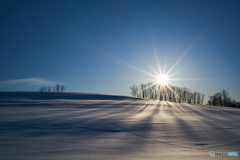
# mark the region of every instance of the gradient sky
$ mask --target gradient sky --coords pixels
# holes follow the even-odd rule
[[[166,70],[170,69],[181,56],[183,57],[174,68],[171,73],[181,70],[171,78],[179,79],[172,82],[176,85],[206,94],[206,99],[210,95],[225,89],[229,91],[231,97],[240,102],[240,1],[223,0],[190,1],[169,1],[113,0],[80,1],[62,0],[38,0],[33,1],[23,0],[19,1],[4,0],[0,1],[0,54],[0,91],[36,91],[43,85],[53,85],[57,83],[65,84],[67,92],[86,92],[125,95],[130,95],[129,85],[151,82],[156,82],[152,77],[138,70],[134,66],[149,73],[154,74],[146,61],[157,71],[157,64],[154,51],[156,51],[162,68],[166,62]]]

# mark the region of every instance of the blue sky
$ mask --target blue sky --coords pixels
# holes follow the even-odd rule
[[[146,61],[157,70],[157,65],[154,51],[156,51],[162,68],[166,62],[166,70],[170,69],[181,56],[183,57],[170,73],[182,70],[172,77],[179,80],[171,81],[176,85],[204,93],[208,96],[224,89],[228,90],[231,97],[240,100],[240,29],[240,18],[239,1],[222,1],[218,0],[204,1],[145,1],[125,0],[70,1],[51,0],[27,1],[10,1],[0,1],[0,30],[1,34],[0,53],[0,91],[36,91],[42,86],[58,83],[65,84],[67,92],[86,92],[125,95],[130,94],[129,85],[156,81],[152,77],[130,66],[134,66],[149,73],[154,74]]]

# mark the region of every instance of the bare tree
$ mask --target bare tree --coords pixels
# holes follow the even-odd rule
[[[183,102],[187,102],[190,91],[188,88],[184,87],[183,90],[183,98],[182,96]]]
[[[209,97],[208,104],[211,105],[229,106],[234,107],[240,107],[240,102],[236,102],[233,98],[233,100],[231,100],[231,97],[227,96],[230,94],[225,90],[223,90],[223,91],[215,93],[214,95]]]
[[[193,104],[196,104],[197,102],[197,93],[198,92],[194,91],[193,96]]]
[[[58,84],[56,84],[55,88],[56,86],[56,92],[60,92],[60,85]]]
[[[157,87],[155,90],[155,98],[153,99],[157,100]]]
[[[205,94],[202,94],[201,103],[202,104],[203,104],[205,96]]]
[[[137,85],[133,85],[130,87],[132,96],[137,97],[139,88],[138,87]]]
[[[42,86],[39,90],[39,92],[44,92]]]
[[[189,91],[187,99],[187,103],[191,104],[192,102],[192,93],[193,92]]]
[[[44,86],[42,88],[41,87],[39,91],[42,92],[47,92],[47,88],[48,87]]]
[[[44,86],[40,88],[39,91],[41,92],[45,92],[46,88],[45,90],[46,87]]]
[[[162,85],[159,85],[159,100],[162,101],[163,99],[163,89]]]
[[[199,93],[197,93],[197,104],[200,104],[201,102],[201,94]]]
[[[133,85],[130,87],[132,96],[144,98],[149,99],[154,99],[162,101],[168,101],[181,103],[185,103],[202,104],[204,100],[204,97],[205,95],[195,91],[196,92],[191,92],[188,88],[182,87],[173,86],[169,85],[168,86],[164,85],[154,85],[151,83],[146,84],[141,84],[140,87]],[[215,103],[212,101],[216,101],[217,99],[213,97],[211,101],[208,102],[211,103]],[[229,102],[229,100],[226,101]]]
[[[213,105],[213,96],[209,96],[208,105]]]
[[[155,93],[156,87],[157,86],[153,85],[151,87],[151,99],[155,99],[155,95],[156,91]]]
[[[51,92],[51,86],[50,86],[47,88],[48,92]]]
[[[63,85],[62,86],[61,84],[60,89],[62,93],[65,89],[65,86]]]
[[[148,89],[147,90],[149,99],[154,99],[154,85],[152,83],[148,83],[148,88],[147,86]]]
[[[167,93],[166,86],[164,84],[164,100],[167,101],[168,99],[167,98],[168,94]]]
[[[145,84],[141,84],[142,99],[143,98],[145,98]]]
[[[54,87],[48,86],[49,87],[44,86],[39,89],[40,92],[51,92],[52,90],[50,89],[53,89],[53,92],[63,92],[65,90],[65,86],[63,85],[56,84]]]
[[[222,93],[220,92],[216,92],[218,93],[214,94],[214,100],[216,105],[222,106],[223,104],[222,97]]]
[[[225,106],[227,103],[227,99],[229,95],[229,93],[225,90],[223,90],[222,93],[223,102],[223,106]]]
[[[176,94],[176,87],[172,86],[171,86],[173,90],[174,94],[173,95],[173,100],[171,101],[176,102],[176,98],[177,98],[175,94]]]

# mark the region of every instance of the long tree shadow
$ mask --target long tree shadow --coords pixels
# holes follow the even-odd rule
[[[179,115],[175,113],[176,121],[179,125],[180,126],[183,138],[190,142],[193,142],[193,144],[198,145],[202,145],[203,144],[208,146],[204,146],[205,149],[215,144],[216,146],[220,144],[224,144],[226,145],[235,141],[232,137],[237,137],[240,135],[235,133],[231,132],[232,127],[222,128],[223,124],[229,123],[224,120],[221,120],[221,117],[217,117],[219,118],[209,116],[208,113],[204,113],[196,110],[190,107],[191,117],[196,117],[197,119],[196,118],[197,123],[195,123],[195,126],[191,126],[187,125],[189,124],[191,120],[186,119],[186,117],[182,117],[183,114]],[[179,104],[179,106],[186,107],[190,108],[188,107],[190,106]]]
[[[9,144],[15,144],[15,140],[24,142],[26,138],[34,139],[37,138],[45,141],[46,138],[53,137],[57,139],[65,139],[64,144],[69,145],[75,145],[84,144],[83,147],[99,149],[102,152],[108,154],[120,154],[120,150],[126,153],[131,153],[143,151],[146,145],[153,143],[158,143],[178,147],[182,147],[195,149],[199,149],[199,146],[205,146],[212,143],[211,139],[214,135],[210,134],[207,138],[202,132],[204,128],[209,129],[209,126],[215,126],[211,131],[215,133],[223,132],[220,138],[225,138],[224,143],[228,140],[232,142],[229,135],[236,136],[240,135],[232,132],[228,129],[221,128],[221,124],[225,120],[217,121],[222,117],[213,117],[206,112],[198,110],[194,107],[186,106],[181,104],[155,101],[147,101],[140,99],[136,99],[132,98],[119,100],[120,99],[111,100],[111,103],[107,100],[102,101],[94,100],[86,102],[79,100],[75,99],[63,100],[50,99],[42,101],[36,100],[31,101],[27,107],[24,104],[28,103],[26,96],[23,101],[18,101],[23,105],[18,108],[23,109],[33,110],[29,113],[8,112],[11,119],[4,119],[0,124],[0,141],[0,145]],[[40,108],[52,100],[52,104],[43,108],[40,113],[36,108]],[[187,117],[193,117],[198,123],[193,123]],[[104,150],[104,148],[112,148],[112,152]],[[34,112],[35,116],[27,117]],[[2,111],[8,110],[5,106]],[[9,98],[14,100],[14,96]],[[0,105],[4,102],[1,100]],[[70,140],[72,137],[75,141]],[[202,126],[202,129],[197,128]],[[205,117],[207,120],[203,121]],[[181,138],[176,138],[177,136]]]

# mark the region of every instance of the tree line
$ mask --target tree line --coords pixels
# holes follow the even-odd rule
[[[228,91],[224,90],[220,91],[222,92],[218,92],[213,95],[209,97],[208,103],[209,105],[224,106],[236,107],[240,107],[240,102],[238,102],[230,97]]]
[[[57,84],[54,86],[47,86],[49,87],[44,86],[39,89],[40,92],[63,92],[65,90],[65,86],[63,85]]]
[[[196,91],[192,92],[192,91],[185,87],[181,87],[170,85],[159,85],[150,83],[146,84],[143,84],[143,82],[140,86],[134,85],[130,86],[131,94],[132,96],[140,98],[152,99],[156,100],[165,101],[175,102],[182,103],[199,104],[203,104],[205,96],[205,94],[200,93]]]

